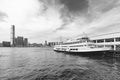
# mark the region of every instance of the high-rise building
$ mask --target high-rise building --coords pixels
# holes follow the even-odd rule
[[[11,45],[10,46],[10,42],[6,41],[3,41],[2,44],[3,47],[10,47]]]
[[[58,45],[64,43],[62,42],[48,42],[48,46],[53,46]]]
[[[28,45],[28,39],[20,36],[15,37],[15,25],[12,25],[11,30],[11,46],[14,47],[27,47]]]
[[[11,37],[12,42],[11,40],[12,46],[13,47],[15,47],[15,25],[12,25],[11,30],[12,39]]]
[[[2,43],[0,43],[0,47],[2,47]]]
[[[21,36],[17,36],[19,37],[15,38],[15,43],[16,47],[28,47],[28,39]]]
[[[23,47],[24,45],[24,38],[20,36],[18,36],[15,40],[17,48],[18,47]]]
[[[26,38],[24,38],[24,47],[27,47],[28,45],[28,39]]]
[[[47,46],[47,42],[46,40],[44,45]]]

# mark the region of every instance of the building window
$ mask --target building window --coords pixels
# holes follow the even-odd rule
[[[117,40],[115,41],[120,41],[120,37],[119,37],[115,39]]]
[[[102,39],[101,40],[97,40],[97,43],[101,43],[105,41]]]
[[[105,42],[114,42],[114,38],[109,38],[111,39],[105,39]]]

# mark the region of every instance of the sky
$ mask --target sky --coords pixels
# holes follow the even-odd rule
[[[38,43],[44,42],[45,40],[50,41],[58,41],[62,38],[63,39],[78,37],[84,33],[84,32],[89,35],[87,36],[97,35],[105,33],[118,32],[120,31],[120,0],[0,0],[0,41],[10,41],[11,33],[11,25],[15,25],[16,27],[16,36],[23,36],[28,38],[31,43],[35,42]]]

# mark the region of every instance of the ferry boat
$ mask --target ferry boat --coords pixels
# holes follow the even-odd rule
[[[100,52],[101,53],[102,52],[103,53],[112,51],[112,50],[111,46],[104,46],[98,45],[96,44],[87,37],[81,37],[83,38],[79,38],[74,40],[68,40],[68,41],[63,43],[59,45],[55,45],[54,47],[54,51],[62,52],[73,53],[94,53],[98,54]]]

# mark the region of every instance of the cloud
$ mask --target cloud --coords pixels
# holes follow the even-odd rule
[[[1,12],[0,13],[0,21],[5,21],[5,19],[7,16],[5,13]]]
[[[81,34],[82,31],[83,32],[85,32],[93,34],[93,33],[97,33],[98,30],[99,32],[99,34],[103,32],[104,31],[104,33],[106,29],[113,24],[115,24],[119,23],[120,16],[119,13],[119,7],[120,7],[118,3],[120,1],[118,0],[108,0],[110,1],[106,0],[90,0],[89,3],[88,11],[84,12],[85,15],[77,15],[78,18],[77,19],[75,15],[74,18],[74,20],[67,25],[68,27],[69,25],[68,30],[71,26],[70,24],[73,23],[76,25],[72,26],[73,30],[74,29],[76,28],[81,31],[80,33],[78,30],[78,33],[77,30],[73,33],[76,33],[76,35]],[[60,29],[59,27],[58,30],[66,29],[66,26],[65,24],[64,28],[62,25]],[[103,29],[103,31],[100,32],[99,29]],[[79,10],[77,11],[80,13],[82,13]],[[107,32],[110,32],[110,28],[109,31]],[[113,27],[114,29],[114,26]]]
[[[87,10],[89,6],[88,3],[89,3],[88,0],[60,0],[61,4],[65,4],[64,5],[69,11],[70,12],[75,13],[77,12],[81,13]]]
[[[115,26],[115,29],[117,29],[120,24],[120,1],[118,0],[73,0],[0,0],[0,19],[1,17],[0,24],[0,29],[2,32],[0,35],[8,33],[8,30],[10,33],[10,25],[15,24],[16,26],[16,35],[22,35],[29,38],[30,42],[38,42],[46,40],[50,40],[50,41],[58,39],[61,36],[65,38],[75,37],[80,35],[84,32],[86,32],[93,35],[98,33],[99,34],[103,32],[110,32]],[[6,34],[9,35],[4,37],[6,38],[1,38],[0,40],[5,39],[11,35]],[[117,30],[113,30],[112,30],[113,32]],[[7,28],[7,32],[6,30]]]
[[[23,28],[26,30],[25,26],[24,25],[24,24],[29,22],[30,18],[31,18],[36,15],[37,15],[38,11],[39,13],[40,8],[40,4],[38,4],[37,0],[0,0],[0,11],[7,15],[7,18],[5,18],[4,22],[0,22],[0,26],[1,24],[0,28],[1,28],[3,33],[5,34],[5,33],[7,34],[8,33],[10,34],[10,28],[12,24],[15,24],[17,28],[15,28],[21,32],[23,31],[19,30]],[[3,28],[6,27],[6,25],[8,25],[10,26],[7,26],[7,30]],[[7,40],[10,40],[8,36],[9,36],[11,35],[9,35],[7,36],[6,34],[7,38],[8,37]],[[1,38],[1,40],[3,39],[5,38]],[[9,32],[6,31],[8,31],[9,29]],[[23,35],[22,33],[21,35]]]
[[[120,14],[119,16],[120,11],[119,10],[120,8],[116,8],[118,9],[114,9],[101,16],[101,18],[99,18],[96,22],[92,23],[91,22],[91,26],[94,26],[90,29],[93,29],[91,33],[92,35],[97,34],[109,33],[113,32],[120,31],[119,27],[120,25]]]
[[[32,1],[34,0],[1,0],[0,6],[0,10],[4,12],[8,15],[8,20],[9,18],[8,22],[15,24],[22,22],[20,23],[23,23],[27,21],[25,20],[37,14],[40,8],[39,9],[39,5],[37,1],[37,0]]]

